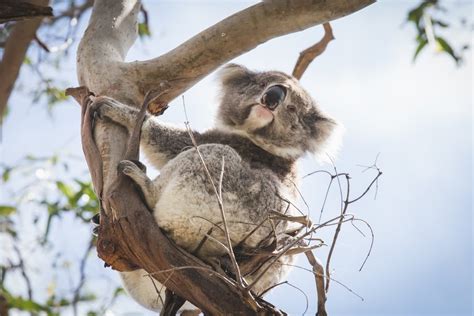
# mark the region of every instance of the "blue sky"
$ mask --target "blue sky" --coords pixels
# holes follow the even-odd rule
[[[331,283],[327,305],[332,315],[470,315],[472,310],[472,224],[472,52],[467,53],[463,67],[456,67],[450,58],[428,49],[421,54],[416,64],[412,63],[415,33],[410,25],[403,26],[405,15],[415,2],[386,0],[332,23],[336,40],[330,43],[327,51],[311,65],[301,82],[324,109],[345,125],[343,144],[336,160],[337,169],[351,173],[354,196],[363,191],[373,175],[357,165],[370,165],[379,153],[378,165],[385,172],[379,183],[377,200],[371,192],[349,211],[368,221],[375,231],[375,245],[364,270],[358,271],[370,244],[370,238],[361,236],[350,224],[344,227],[332,262],[333,276],[363,297],[364,302],[338,284]],[[79,132],[79,107],[72,102],[59,106],[51,119],[41,105],[32,106],[28,97],[16,92],[10,103],[14,105],[3,129],[2,160],[11,164],[27,154],[45,155],[57,152],[81,155]],[[197,32],[231,14],[248,6],[251,2],[203,2],[197,1],[177,2],[145,1],[151,20],[153,36],[150,40],[137,41],[126,60],[140,60],[152,58],[171,49]],[[322,28],[316,27],[306,31],[275,39],[234,60],[256,70],[275,69],[290,73],[299,52],[321,38]],[[217,100],[217,81],[211,75],[185,93],[188,115],[193,127],[201,131],[212,126]],[[283,286],[274,290],[267,298],[291,314],[303,314],[306,298],[293,288]],[[316,221],[328,179],[322,176],[314,176],[301,181],[300,187]],[[315,314],[313,275],[296,268],[289,278],[290,282],[306,292],[310,300],[308,314]],[[112,312],[117,315],[149,315],[132,302],[122,298]],[[173,101],[162,120],[182,124],[185,118],[180,101]],[[472,15],[472,4],[467,1],[450,1],[449,7],[453,16]],[[332,190],[323,218],[337,216],[338,191]],[[76,84],[73,53],[60,75],[72,85]],[[331,165],[321,165],[310,156],[301,162],[301,175]],[[455,26],[448,35],[456,42],[472,41],[472,35]],[[66,233],[75,221],[70,221],[57,230],[57,234]],[[329,243],[333,230],[321,231],[321,237]],[[94,258],[89,263],[102,273],[100,261]],[[78,162],[72,173],[82,173],[85,165]],[[324,261],[328,251],[324,248],[315,252]],[[21,82],[27,86],[27,71],[23,71]],[[105,271],[111,279],[115,278],[113,272]],[[68,240],[68,245],[81,242]],[[301,257],[299,264],[306,264]]]

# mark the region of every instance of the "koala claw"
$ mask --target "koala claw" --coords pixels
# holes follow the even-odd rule
[[[90,222],[92,223],[93,227],[92,232],[93,236],[98,236],[100,224],[100,213],[97,213],[91,218]]]
[[[98,213],[94,215],[91,219],[92,220],[90,220],[92,224],[96,225],[100,225],[100,213]]]
[[[106,115],[105,114],[110,107],[111,107],[109,103],[108,104],[107,99],[98,97],[93,102],[91,106],[91,109],[95,119],[99,119],[103,120]]]
[[[138,170],[136,169],[140,169],[140,167],[132,161],[130,160],[124,160],[120,161],[117,168],[119,173],[124,173],[122,174],[128,175],[132,174]]]

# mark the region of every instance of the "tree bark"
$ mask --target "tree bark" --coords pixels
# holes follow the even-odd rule
[[[6,108],[7,102],[11,93],[26,55],[30,43],[35,36],[37,30],[41,24],[42,20],[42,17],[38,17],[29,20],[17,22],[14,26],[6,41],[0,66],[0,122]],[[47,6],[49,0],[35,0],[30,2],[37,6]]]
[[[159,99],[158,104],[166,103],[185,91],[205,76],[227,61],[275,37],[302,30],[349,14],[371,4],[375,0],[316,0],[304,0],[294,1],[286,0],[264,1],[235,14],[205,30],[171,51],[152,60],[127,63],[123,61],[128,50],[136,38],[137,15],[140,7],[139,0],[96,0],[89,25],[80,44],[77,57],[79,82],[98,95],[106,95],[136,107],[142,102],[146,92],[166,84],[166,90]],[[160,282],[167,281],[166,287],[208,313],[215,314],[239,313],[243,314],[278,313],[272,306],[218,277],[210,276],[209,267],[196,258],[179,249],[163,235],[128,179],[116,172],[118,162],[126,157],[127,133],[120,127],[99,120],[95,127],[93,138],[90,129],[82,144],[88,144],[85,149],[96,190],[103,203],[105,216],[101,216],[98,250],[100,256],[114,268],[127,270],[142,267]],[[84,117],[83,128],[91,129],[90,114],[87,109],[83,108]],[[96,152],[98,147],[98,158],[90,154]],[[99,165],[93,159],[100,159]],[[96,170],[102,168],[99,176]]]
[[[5,22],[12,21],[23,20],[32,18],[37,17],[41,17],[52,16],[52,8],[41,5],[36,4],[36,3],[18,0],[2,0],[2,3],[0,7],[0,24]]]

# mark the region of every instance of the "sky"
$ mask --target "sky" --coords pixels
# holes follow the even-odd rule
[[[345,131],[341,148],[335,161],[338,171],[351,173],[352,196],[360,195],[375,175],[372,170],[364,172],[362,165],[372,165],[377,157],[377,164],[384,173],[379,182],[376,197],[374,189],[348,211],[370,223],[375,235],[374,247],[364,269],[358,272],[370,245],[370,233],[364,225],[358,225],[365,237],[349,224],[343,227],[332,261],[331,275],[358,295],[333,282],[329,288],[327,307],[331,315],[472,315],[473,258],[472,233],[472,50],[465,55],[465,63],[457,68],[451,58],[428,49],[421,53],[416,63],[412,62],[415,33],[411,25],[404,25],[406,13],[416,2],[386,0],[377,3],[359,12],[332,22],[335,40],[330,43],[325,53],[314,61],[300,81],[325,111],[344,125]],[[12,97],[13,107],[3,127],[3,139],[0,151],[2,161],[13,163],[27,154],[46,155],[56,152],[81,156],[79,129],[79,108],[72,100],[56,108],[51,119],[44,106],[31,104],[28,96],[16,91]],[[166,52],[198,32],[252,3],[243,1],[207,2],[195,1],[179,2],[145,1],[151,20],[152,39],[138,40],[129,52],[127,61],[150,59]],[[232,61],[256,70],[276,70],[291,72],[299,52],[312,44],[322,36],[322,27],[315,27],[305,31],[274,39]],[[212,74],[185,93],[186,107],[192,128],[204,130],[211,127],[217,106],[218,83]],[[300,188],[314,220],[318,219],[328,180],[323,174],[301,179]],[[272,292],[267,299],[293,316],[305,313],[305,296],[293,287],[283,285]],[[289,276],[289,282],[305,292],[309,301],[308,314],[315,314],[313,277],[307,271],[295,268]],[[124,297],[111,311],[111,315],[152,315]],[[182,125],[185,120],[180,98],[171,103],[162,120]],[[468,16],[472,19],[472,3],[465,1],[448,1],[449,13],[455,17]],[[313,157],[305,157],[300,163],[300,175],[320,169],[330,170],[333,166],[319,162]],[[339,200],[337,187],[333,187],[322,217],[327,219],[337,216]],[[62,72],[65,81],[75,85],[75,54],[71,54]],[[464,31],[456,24],[447,35],[456,42],[472,42],[472,34]],[[75,223],[71,220],[52,233],[65,235]],[[329,243],[334,229],[321,230],[320,237]],[[97,273],[104,273],[101,262],[94,257],[89,264],[97,267]],[[84,164],[79,160],[71,173],[83,174]],[[314,251],[325,262],[328,246]],[[82,243],[78,240],[64,239],[69,247]],[[117,282],[115,273],[107,269],[108,278]],[[28,84],[26,71],[21,72],[22,84]],[[97,280],[92,286],[108,288]],[[306,267],[304,258],[300,258],[298,264]]]

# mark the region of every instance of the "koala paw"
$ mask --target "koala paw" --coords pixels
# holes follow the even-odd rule
[[[91,108],[93,114],[96,119],[103,119],[106,117],[110,117],[114,111],[116,101],[108,97],[103,96],[99,96],[99,97],[94,98]]]
[[[141,168],[133,161],[129,160],[123,160],[119,162],[118,167],[118,172],[122,173],[128,176],[131,176],[137,173],[142,172]],[[140,165],[142,165],[141,162]]]

